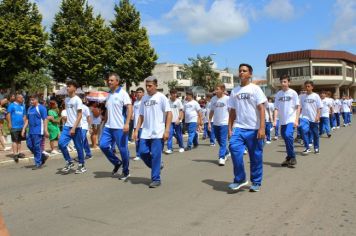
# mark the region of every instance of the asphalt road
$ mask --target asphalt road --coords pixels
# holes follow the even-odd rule
[[[112,167],[100,152],[96,152],[95,158],[87,162],[88,173],[80,175],[61,175],[58,170],[65,164],[61,158],[50,160],[42,170],[33,171],[28,164],[9,165],[0,167],[0,207],[11,235],[155,235],[320,235],[356,235],[356,125],[333,132],[332,139],[321,138],[321,155],[300,156],[301,146],[297,144],[298,164],[296,169],[280,167],[279,163],[283,161],[285,156],[283,142],[279,140],[265,147],[264,158],[264,180],[261,192],[251,194],[247,189],[234,193],[229,192],[227,186],[233,180],[231,159],[224,168],[217,165],[217,147],[210,147],[206,142],[202,142],[199,148],[189,152],[164,155],[165,166],[162,176],[162,187],[155,189],[149,189],[150,171],[142,162],[131,162],[131,177],[124,182],[110,176]],[[248,155],[245,162],[248,168]]]

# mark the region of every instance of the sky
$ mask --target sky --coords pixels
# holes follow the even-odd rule
[[[227,67],[235,70],[241,62],[253,65],[255,78],[260,79],[266,78],[266,59],[268,54],[299,50],[316,49],[344,50],[356,54],[356,0],[219,0],[131,0],[141,15],[141,24],[148,29],[151,44],[155,49],[159,57],[158,62],[188,63],[188,57],[205,56],[211,55],[218,68],[222,69]],[[43,16],[43,24],[50,29],[54,16],[59,9],[60,0],[31,0],[37,3]],[[108,22],[114,18],[114,5],[119,0],[88,0],[97,14],[101,14]]]

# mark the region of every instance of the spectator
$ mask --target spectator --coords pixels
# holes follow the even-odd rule
[[[102,122],[101,110],[99,106],[98,105],[94,103],[91,108],[91,113],[92,127],[91,138],[92,148],[97,149],[98,147],[98,135],[100,130],[100,126]]]
[[[4,121],[6,116],[6,110],[5,106],[8,102],[8,100],[7,99],[3,99],[1,100],[0,101],[0,144],[2,149],[0,149],[2,151],[8,151],[12,149],[10,147],[5,146],[6,143],[3,130]]]
[[[59,139],[60,135],[60,131],[59,127],[60,121],[59,112],[58,108],[57,103],[54,99],[51,99],[49,103],[48,118],[47,116],[48,122],[48,128],[51,151],[50,154],[52,155],[59,154],[59,153],[55,148],[55,141]]]

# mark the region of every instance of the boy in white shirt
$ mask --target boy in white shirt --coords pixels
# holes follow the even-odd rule
[[[160,174],[162,166],[161,165],[161,158],[164,142],[168,140],[170,130],[170,126],[172,122],[172,114],[168,99],[165,95],[157,91],[157,79],[153,75],[145,79],[147,95],[142,98],[140,109],[140,115],[138,120],[137,127],[142,127],[142,130],[140,142],[140,151],[141,157],[144,162],[151,170],[151,179],[152,181],[149,186],[151,188],[155,188],[161,186],[161,178]],[[134,137],[137,141],[138,133],[137,128],[134,133]]]
[[[128,141],[129,125],[132,114],[132,107],[131,100],[127,92],[120,87],[120,78],[118,74],[114,73],[110,73],[107,78],[107,82],[110,89],[109,95],[106,101],[106,105],[107,111],[105,115],[104,122],[105,123],[100,140],[99,147],[114,167],[112,172],[112,176],[116,175],[121,165],[123,165],[122,175],[118,178],[125,181],[130,176],[129,169],[129,156]],[[113,151],[113,145],[115,141],[117,145],[122,159],[120,161]]]
[[[194,147],[198,147],[198,137],[197,128],[199,131],[202,124],[202,121],[201,108],[198,102],[193,99],[193,92],[191,91],[187,91],[186,94],[186,102],[184,105],[185,122],[187,126],[188,135],[188,139],[187,146],[185,150],[189,151],[190,150]]]
[[[307,154],[311,152],[309,146],[310,140],[309,136],[309,132],[312,132],[314,149],[315,154],[319,154],[319,126],[321,110],[323,106],[319,95],[313,92],[314,85],[313,81],[305,81],[304,85],[307,92],[300,97],[301,109],[300,123],[305,149],[302,154]]]
[[[251,178],[252,184],[249,191],[255,192],[260,191],[260,187],[262,182],[263,172],[263,150],[265,135],[265,109],[264,104],[267,100],[267,99],[260,87],[250,82],[253,70],[251,66],[247,64],[240,64],[239,69],[239,76],[241,80],[241,85],[231,91],[229,102],[229,123],[228,127],[230,139],[230,143],[229,147],[234,167],[234,182],[228,186],[232,190],[237,190],[248,184],[245,171],[243,157],[246,145],[250,159]]]
[[[265,103],[265,121],[266,119],[265,126],[266,140],[266,144],[270,144],[271,142],[271,130],[273,126],[273,121],[274,105],[271,98],[268,98],[268,102]]]
[[[167,143],[167,148],[166,153],[170,155],[173,151],[173,135],[177,139],[179,147],[179,151],[180,153],[184,152],[184,148],[182,130],[182,122],[181,124],[183,117],[183,105],[180,99],[177,98],[177,90],[171,88],[170,92],[170,96],[169,103],[171,108],[172,114],[172,123],[170,127],[170,134]]]
[[[216,84],[215,91],[216,96],[211,99],[211,108],[208,119],[209,124],[208,125],[208,129],[213,133],[214,133],[220,147],[218,157],[219,158],[218,162],[220,166],[224,166],[226,161],[230,154],[227,148],[228,128],[229,114],[229,110],[228,106],[229,96],[226,96],[225,93],[226,88],[224,83]],[[214,116],[214,121],[213,126],[210,122]]]
[[[133,117],[134,125],[133,123],[134,128],[134,132],[137,128],[138,129],[138,135],[137,140],[135,140],[136,153],[136,157],[132,160],[136,161],[141,160],[140,149],[140,139],[142,131],[142,127],[137,127],[137,124],[140,113],[141,101],[142,103],[142,98],[144,95],[144,89],[141,87],[140,87],[136,89],[136,101],[134,102],[133,109]]]
[[[92,124],[90,111],[88,105],[87,107],[84,103],[82,106],[82,121],[81,119],[82,130],[83,146],[85,154],[85,159],[91,159],[92,157],[92,155],[87,137],[88,130],[91,134],[92,130],[91,125]]]
[[[350,124],[350,120],[348,119],[352,118],[350,116],[351,107],[352,103],[350,103],[350,101],[346,95],[343,95],[342,102],[341,100],[341,105],[342,115],[344,123],[343,126],[345,127],[349,125]]]
[[[287,75],[283,75],[280,77],[280,81],[282,88],[276,95],[275,100],[275,110],[274,114],[275,120],[278,115],[280,121],[281,127],[281,134],[285,142],[287,155],[285,161],[280,165],[294,168],[297,163],[294,149],[294,129],[298,127],[299,123],[300,105],[299,97],[296,91],[290,88],[290,77]],[[273,123],[276,124],[276,119]]]
[[[75,94],[78,87],[78,83],[74,81],[70,81],[66,83],[67,87],[68,96],[65,100],[65,107],[67,115],[67,118],[58,142],[59,149],[60,149],[66,161],[66,166],[62,170],[63,173],[68,174],[75,166],[69,154],[67,147],[70,141],[73,140],[75,147],[77,151],[79,163],[77,169],[74,173],[79,174],[84,173],[88,170],[85,167],[85,161],[83,149],[83,143],[81,123],[82,115],[82,100]]]
[[[341,103],[339,97],[335,94],[334,93],[333,108],[333,114],[332,119],[333,129],[337,128],[338,130],[340,127],[340,115]]]
[[[320,136],[324,134],[325,131],[330,139],[331,136],[330,129],[330,114],[332,114],[332,101],[328,98],[326,96],[326,92],[324,91],[322,91],[320,95],[323,106],[321,110],[320,125],[319,130],[320,128],[319,133]]]
[[[206,93],[206,105],[205,105],[207,112],[209,118],[209,116],[211,108],[211,100],[213,96],[213,94],[212,93],[208,93],[207,95]],[[210,139],[210,146],[214,147],[215,145],[215,136],[214,132],[209,131],[209,128],[207,131],[209,139]],[[215,125],[214,124],[214,116],[210,121],[211,126]]]

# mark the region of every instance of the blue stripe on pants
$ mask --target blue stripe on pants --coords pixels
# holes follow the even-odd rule
[[[197,123],[195,122],[190,122],[192,123],[187,123],[188,134],[188,138],[187,147],[190,147],[190,149],[193,145],[196,146],[198,145],[198,135],[196,130],[197,128]]]
[[[91,157],[92,155],[89,144],[87,137],[87,131],[89,130],[83,129],[82,130],[83,146],[84,152],[85,150],[85,154],[87,157]]]
[[[285,142],[287,154],[287,158],[294,158],[296,157],[294,149],[294,136],[293,138],[294,132],[294,123],[289,123],[285,125],[282,125],[281,128],[281,134]]]
[[[170,127],[170,132],[169,137],[167,141],[167,149],[169,150],[173,150],[173,136],[177,139],[179,147],[182,148],[184,148],[182,132],[182,128],[181,124],[172,123]]]
[[[276,122],[275,133],[275,137],[278,137],[279,135],[279,128],[280,124],[279,126],[280,123],[278,119]]]
[[[138,131],[138,140],[135,141],[136,151],[136,157],[141,157],[140,152],[140,139],[142,131],[142,129],[141,127]]]
[[[313,135],[313,141],[314,149],[318,149],[319,147],[319,123],[314,122],[310,122],[309,120],[303,118],[299,120],[302,128],[302,136],[304,143],[305,148],[308,149],[309,149],[310,139],[310,135]],[[313,134],[309,134],[310,131]]]
[[[34,161],[36,166],[38,167],[42,165],[42,151],[41,144],[43,137],[43,135],[35,134],[29,134],[26,139],[27,146],[32,153],[34,154]]]
[[[246,173],[245,173],[243,157],[244,156],[245,146],[247,147],[249,153],[250,159],[250,166],[251,180],[253,183],[260,184],[262,183],[263,173],[263,150],[264,140],[261,139],[257,139],[258,130],[250,130],[239,128],[234,128],[229,147],[231,153],[234,169],[234,182],[238,183],[246,180]]]
[[[65,126],[64,126],[58,142],[59,149],[60,149],[63,155],[64,159],[68,162],[72,162],[72,160],[69,154],[67,147],[70,141],[73,140],[76,150],[77,150],[78,158],[80,164],[84,164],[84,157],[83,146],[82,133],[81,128],[76,128],[75,133],[72,137],[70,134],[71,127]]]
[[[213,126],[213,131],[220,147],[219,150],[219,158],[221,159],[225,158],[225,156],[229,154],[229,152],[227,148],[227,143],[228,129],[228,125],[223,125],[221,126]]]
[[[326,132],[329,136],[330,132],[330,125],[329,127],[330,122],[329,118],[325,117],[320,117],[320,122],[319,126],[320,130],[319,131],[319,135],[321,135],[325,133]]]
[[[151,180],[154,181],[161,181],[160,173],[161,169],[161,157],[163,145],[163,139],[140,139],[140,150],[141,158],[148,167],[151,168]]]
[[[99,146],[100,146],[100,148],[107,158],[114,166],[118,164],[123,164],[123,174],[129,174],[129,161],[128,140],[128,134],[123,132],[123,129],[112,129],[105,127],[102,133]],[[112,146],[113,144],[113,140],[115,140],[119,150],[122,160],[122,162],[113,152]]]

